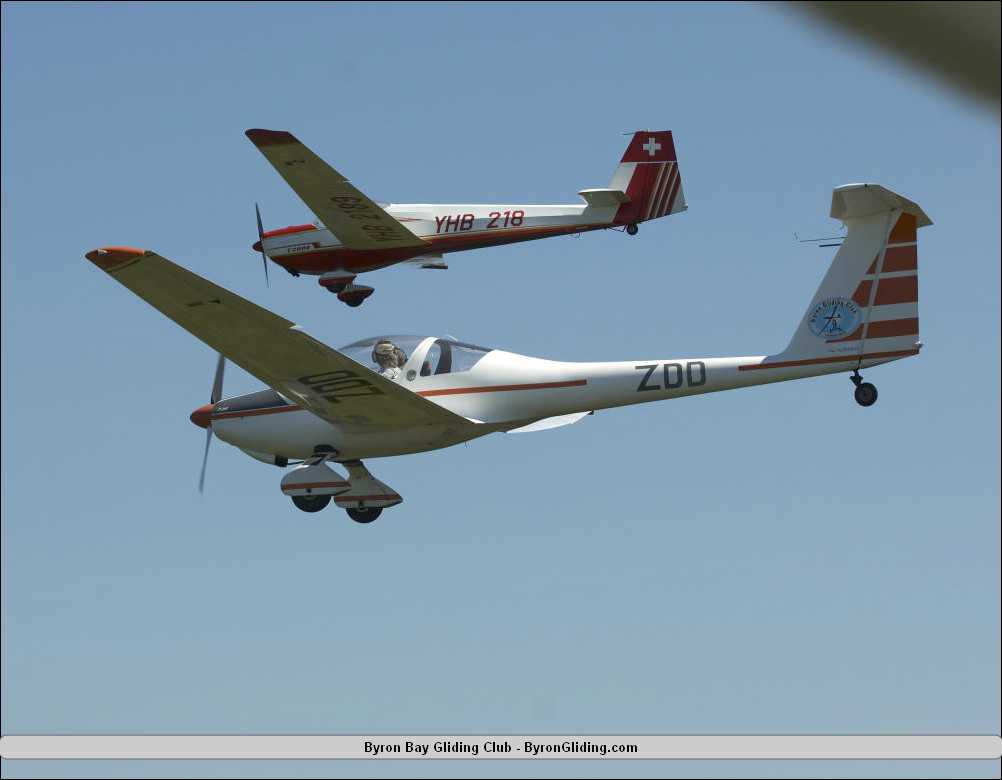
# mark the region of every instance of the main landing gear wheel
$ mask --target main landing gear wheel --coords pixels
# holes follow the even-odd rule
[[[350,518],[356,522],[364,524],[371,523],[379,517],[382,511],[382,507],[376,507],[372,508],[360,508],[362,509],[351,508],[345,509]]]
[[[357,307],[375,291],[373,287],[366,285],[358,285],[351,283],[339,292],[337,294],[338,299],[351,307]]]
[[[325,508],[330,502],[332,497],[329,495],[293,495],[291,497],[295,506],[302,511],[311,513],[320,511]]]
[[[855,388],[854,395],[855,400],[860,406],[867,407],[872,406],[877,400],[878,396],[878,392],[876,388],[873,384],[866,382],[862,382]]]
[[[344,290],[348,286],[348,282],[342,282],[344,283],[339,283],[327,285],[322,285],[325,289],[332,293],[336,295]]]
[[[631,223],[626,226],[626,231],[628,235],[633,236],[637,234],[639,230],[637,223]]]

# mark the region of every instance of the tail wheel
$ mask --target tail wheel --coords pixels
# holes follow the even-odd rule
[[[302,511],[311,513],[320,511],[325,508],[330,502],[332,497],[329,495],[319,495],[315,496],[309,495],[293,495],[291,498],[295,506]]]
[[[873,384],[866,382],[862,382],[855,388],[854,395],[855,400],[860,406],[867,407],[872,406],[877,400],[878,396],[878,392],[876,388]]]
[[[371,523],[379,517],[382,511],[382,507],[376,507],[372,508],[348,508],[346,511],[349,517],[356,522],[364,524]]]
[[[626,231],[628,235],[633,236],[637,234],[639,230],[637,223],[631,223],[626,226]]]

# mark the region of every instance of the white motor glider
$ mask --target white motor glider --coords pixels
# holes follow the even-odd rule
[[[486,204],[387,204],[374,202],[287,131],[252,129],[245,133],[316,216],[318,222],[265,231],[258,211],[258,240],[253,249],[262,252],[266,276],[268,258],[293,274],[318,275],[320,284],[350,306],[359,306],[373,291],[373,287],[353,283],[358,274],[405,262],[429,269],[446,269],[443,256],[447,253],[622,226],[630,236],[637,233],[639,223],[686,210],[672,135],[670,131],[641,131],[634,134],[608,187],[580,190],[581,203],[566,205]]]
[[[436,337],[389,336],[358,341],[337,351],[313,338],[296,325],[150,252],[116,246],[92,251],[87,258],[221,354],[210,402],[191,414],[192,421],[207,429],[206,454],[213,434],[262,461],[284,467],[293,459],[303,461],[281,479],[281,489],[303,511],[318,511],[332,500],[358,522],[369,522],[402,497],[370,474],[360,460],[443,448],[494,432],[536,431],[573,423],[595,410],[840,372],[852,372],[856,401],[864,407],[875,403],[878,391],[860,377],[860,370],[919,353],[916,229],[932,223],[916,204],[876,184],[851,184],[834,190],[830,215],[844,222],[848,233],[784,351],[768,356],[709,358],[694,357],[587,363],[545,360]],[[221,399],[224,355],[272,388],[252,394]],[[342,464],[348,475],[339,474],[330,464]]]

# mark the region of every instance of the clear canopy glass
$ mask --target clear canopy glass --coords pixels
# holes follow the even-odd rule
[[[380,342],[389,342],[406,356],[406,363],[410,364],[413,358],[418,357],[411,369],[423,376],[427,376],[461,372],[472,369],[491,349],[446,338],[436,338],[427,345],[423,344],[431,337],[408,335],[388,335],[363,339],[339,348],[340,352],[373,371],[380,372],[380,367],[375,358],[374,347]],[[423,354],[415,355],[416,351]]]

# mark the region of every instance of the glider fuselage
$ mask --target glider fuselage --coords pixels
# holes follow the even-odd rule
[[[551,205],[390,204],[384,209],[415,235],[427,242],[426,248],[353,249],[344,246],[330,230],[311,223],[264,232],[263,249],[270,259],[291,271],[311,275],[341,270],[357,273],[374,270],[417,258],[424,260],[432,267],[444,254],[563,235],[570,235],[627,224],[630,214],[616,216],[622,206]],[[253,246],[259,250],[261,241]]]
[[[427,352],[442,340],[427,338],[414,351],[397,382],[409,390],[473,422],[476,426],[426,425],[412,427],[332,424],[273,393],[263,404],[251,400],[264,394],[221,400],[209,418],[217,437],[242,449],[275,454],[290,459],[307,458],[318,445],[329,445],[337,451],[339,459],[360,459],[407,454],[443,448],[494,432],[515,430],[538,421],[623,406],[840,372],[856,366],[865,368],[918,353],[918,347],[886,352],[820,358],[788,364],[768,361],[765,356],[600,362],[559,362],[491,349],[471,370],[423,377],[418,368],[426,362]],[[365,380],[371,370],[360,364],[356,377],[344,378],[344,390],[333,389],[327,397],[349,411],[352,403],[361,403],[379,388]]]

